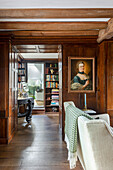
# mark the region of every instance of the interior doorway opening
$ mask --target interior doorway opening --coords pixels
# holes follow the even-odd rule
[[[36,45],[15,45],[13,46],[18,56],[18,97],[32,97],[34,100],[33,114],[40,114],[41,111],[43,111],[43,114],[50,114],[54,115],[54,114],[59,116],[59,122],[60,126],[58,127],[62,128],[62,76],[62,46],[60,45],[38,45],[34,44]]]

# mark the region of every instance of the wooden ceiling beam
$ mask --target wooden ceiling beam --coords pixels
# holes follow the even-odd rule
[[[34,19],[38,18],[37,19],[58,18],[109,18],[113,17],[113,8],[87,8],[81,9],[83,8],[78,9],[74,8],[72,9],[0,9],[0,17],[1,19],[14,18],[12,19],[18,18],[22,18],[26,19],[30,18]]]
[[[66,31],[87,30],[104,29],[107,27],[107,22],[0,22],[0,30],[22,30],[20,31],[25,30],[25,31],[29,30],[46,31]]]
[[[98,36],[97,42],[99,43],[104,40],[107,39],[111,39],[113,36],[113,18],[110,20],[109,20],[107,28],[105,29],[100,30]]]
[[[91,30],[87,31],[88,30],[84,31],[14,31],[0,32],[0,35],[9,35],[7,34],[12,35],[16,37],[20,37],[18,36],[25,37],[40,37],[44,36],[42,37],[46,36],[44,37],[51,36],[55,36],[53,37],[58,36],[63,36],[61,37],[69,36],[85,36],[92,35],[96,36],[95,35],[97,36],[99,32],[98,30]]]

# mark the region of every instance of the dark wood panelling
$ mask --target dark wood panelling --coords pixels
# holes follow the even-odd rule
[[[103,113],[107,112],[107,81],[106,83],[107,79],[106,81],[107,74],[106,76],[107,62],[107,53],[106,55],[107,51],[106,52],[107,48],[107,44],[103,42],[103,44],[102,42],[99,46],[99,55],[97,59],[97,64],[98,62],[97,67],[97,110],[99,113]]]
[[[68,74],[67,76],[68,72],[68,56],[83,57],[94,57],[96,58],[97,45],[93,45],[91,44],[85,45],[85,44],[83,45],[63,45],[63,102],[65,101],[72,100],[74,101],[76,106],[80,108],[83,108],[84,106],[84,95],[82,94],[73,93],[72,95],[72,93],[68,93]],[[87,94],[87,96],[88,108],[97,109],[96,106],[96,93],[91,93],[93,94]]]
[[[8,44],[6,43],[0,43],[0,111],[3,112],[5,111],[4,117],[7,116],[8,116],[8,82],[7,84],[8,80],[8,60],[9,62],[8,57],[8,52],[9,52],[8,48]]]
[[[0,44],[0,108],[1,112],[3,110],[5,110],[5,97],[4,99],[5,90],[4,85],[5,87],[5,67],[4,69],[5,63],[5,57],[4,52],[5,48],[4,50],[4,44]]]
[[[95,93],[93,93],[87,94],[87,102],[88,108],[93,109],[100,113],[106,112],[107,110],[111,117],[112,118],[112,112],[112,104],[113,96],[111,92],[110,94],[110,91],[112,87],[112,73],[109,71],[113,69],[112,68],[113,58],[112,60],[113,52],[112,50],[113,48],[112,44],[106,45],[109,43],[106,41],[99,45],[96,42],[96,38],[95,36],[89,37],[90,36],[84,37],[63,37],[65,38],[59,37],[58,38],[54,37],[50,38],[51,37],[41,38],[43,37],[36,38],[30,37],[21,37],[17,36],[19,37],[14,37],[13,42],[14,46],[16,44],[39,44],[62,44],[63,49],[62,68],[63,77],[62,86],[62,102],[71,100],[74,101],[75,105],[83,110],[84,106],[84,95],[79,93],[68,93],[68,56],[85,57],[95,57],[96,64],[95,66],[96,82],[95,87],[96,85],[96,89]],[[16,54],[12,54],[10,61],[9,73],[9,77],[12,76],[11,80],[9,79],[10,84],[9,93],[9,128],[9,138],[11,139],[13,133],[15,128],[16,128],[16,123],[14,123],[16,116],[17,112],[15,107],[16,101],[16,93],[15,86],[16,88],[16,83],[14,84],[16,73],[14,73],[14,69],[12,73],[12,68],[15,68],[13,61],[17,61],[16,60],[14,56]],[[64,129],[64,124],[65,116],[64,109],[63,111],[63,127]],[[1,51],[1,54],[5,56],[6,54],[7,53]],[[107,60],[107,52],[109,52],[108,61],[108,63]],[[111,80],[106,77],[111,76]],[[99,47],[99,56],[98,53],[98,45]],[[6,110],[2,108],[1,111],[2,111]],[[1,50],[5,48],[4,47],[2,48],[1,46]],[[113,121],[111,118],[111,124]],[[107,62],[107,66],[106,67],[106,62]],[[3,103],[4,107],[6,106]],[[6,95],[5,93],[4,91],[4,95]],[[2,92],[1,93],[3,96]]]
[[[1,118],[0,121],[0,138],[2,139],[5,138],[3,139],[7,138],[7,119],[5,118]]]
[[[14,53],[12,58],[11,50],[9,54],[9,41],[5,41],[7,42],[0,40],[3,42],[0,42],[0,143],[9,143],[13,135],[16,128],[17,122],[17,87],[17,83],[15,83],[16,78],[15,78],[17,75],[17,71],[15,71],[17,66],[15,61],[17,60],[17,56],[16,58]]]
[[[109,42],[108,45],[108,49],[107,64],[107,96],[108,94],[107,103],[107,109],[109,110],[113,110],[113,42]]]
[[[7,134],[8,126],[8,112],[9,102],[8,103],[9,96],[8,89],[9,83],[8,85],[9,75],[9,67],[8,69],[9,61],[8,57],[9,53],[9,42],[5,42],[5,40],[1,42],[0,43],[0,143],[7,143],[8,141],[8,132]]]
[[[6,110],[0,110],[0,118],[6,117],[5,116],[6,112],[4,111]]]
[[[109,113],[111,120],[111,124],[113,127],[113,42],[108,42],[108,48],[107,63],[107,112]]]
[[[68,56],[83,57],[95,57],[95,61],[97,62],[97,55],[98,49],[97,51],[98,45],[96,44],[91,43],[89,44],[81,44],[76,45],[72,44],[71,45],[67,44],[68,45],[63,45],[63,86],[62,84],[63,90],[63,104],[66,101],[73,101],[78,108],[83,109],[84,107],[84,94],[80,93],[68,93]],[[94,92],[96,93],[93,93],[87,94],[87,107],[90,109],[96,110],[97,112],[97,104],[96,100],[97,96],[97,91]],[[64,128],[65,113],[63,108],[63,126]],[[96,78],[97,80],[97,76],[96,74]],[[86,40],[87,42],[87,39]],[[96,64],[97,66],[97,63]]]
[[[97,103],[98,109],[97,109],[99,113],[105,113],[105,112],[109,114],[110,116],[111,127],[112,125],[113,127],[113,41],[109,41],[103,41],[99,46],[98,66],[98,86],[97,90],[98,92]]]

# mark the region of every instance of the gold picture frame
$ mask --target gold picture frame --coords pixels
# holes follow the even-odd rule
[[[95,57],[75,57],[69,56],[68,59],[68,93],[94,93],[95,91]]]

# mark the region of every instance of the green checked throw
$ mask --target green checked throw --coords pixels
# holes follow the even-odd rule
[[[87,114],[86,114],[81,110],[74,106],[70,104],[66,107],[65,120],[65,135],[68,140],[68,146],[67,146],[69,153],[68,158],[69,159],[70,159],[69,157],[73,157],[69,155],[71,154],[76,154],[77,150],[77,134],[78,118],[80,116],[84,116],[88,118],[89,119],[93,119],[92,117]]]

